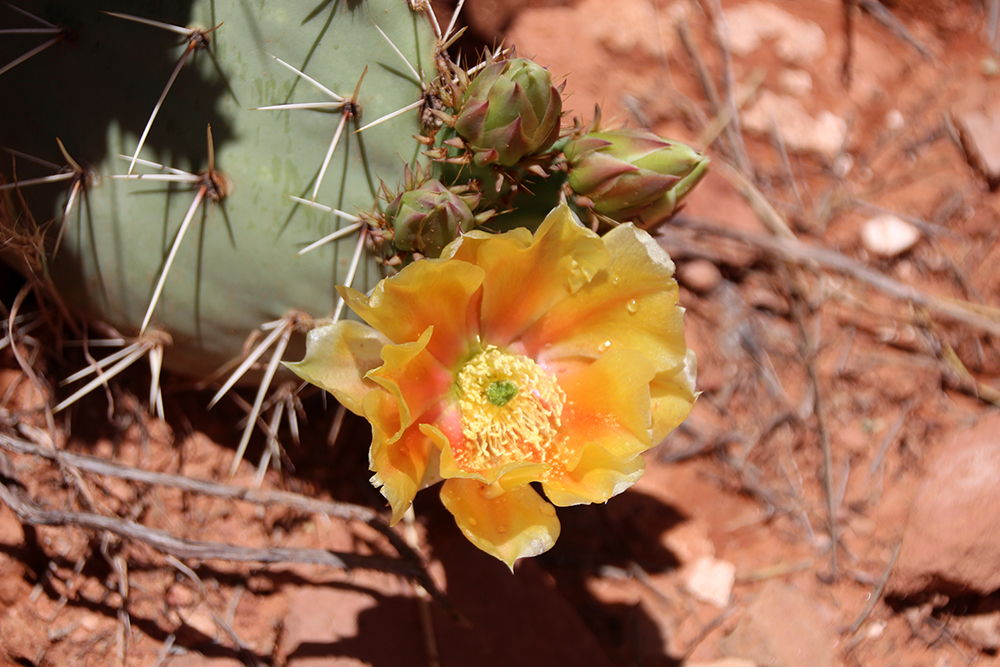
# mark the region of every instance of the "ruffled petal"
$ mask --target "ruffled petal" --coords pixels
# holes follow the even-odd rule
[[[455,259],[476,264],[480,247],[486,243],[497,239],[496,233],[489,233],[479,230],[472,230],[449,244],[442,251],[440,259]],[[517,227],[504,233],[504,238],[523,248],[527,248],[532,243],[532,234],[529,229],[522,227]]]
[[[553,507],[527,485],[505,490],[498,485],[487,485],[475,480],[461,479],[448,479],[443,484],[440,495],[443,504],[454,516],[461,531],[474,545],[504,562],[512,569],[517,559],[539,555],[550,549],[555,544],[560,532],[560,524]]]
[[[401,428],[408,427],[416,417],[420,416],[447,394],[453,382],[452,374],[426,348],[433,335],[433,327],[428,327],[416,342],[397,345],[386,345],[382,351],[383,366],[368,373],[369,378],[384,388],[398,400]]]
[[[698,394],[695,390],[696,366],[696,357],[694,352],[689,350],[682,367],[673,372],[665,372],[657,375],[651,384],[652,444],[658,444],[689,415]]]
[[[397,275],[379,282],[370,298],[350,287],[337,287],[347,304],[364,320],[383,333],[394,343],[414,342],[429,326],[434,326],[434,333],[426,348],[446,367],[451,367],[465,355],[478,333],[479,293],[485,274],[483,269],[465,262],[426,259],[413,263]]]
[[[643,355],[634,350],[611,350],[591,363],[574,362],[557,365],[555,371],[560,386],[566,394],[566,403],[563,409],[560,436],[567,468],[574,468],[575,459],[587,444],[598,444],[613,456],[623,460],[630,460],[651,446],[650,383],[655,377],[651,365]]]
[[[308,334],[306,344],[306,355],[302,361],[284,364],[303,379],[324,389],[334,395],[339,402],[356,414],[362,414],[364,397],[378,385],[365,377],[368,372],[382,365],[381,350],[389,341],[384,335],[371,327],[356,321],[340,321],[333,324],[314,328]]]
[[[484,342],[504,347],[510,343],[554,305],[582,288],[608,263],[608,255],[601,238],[582,226],[567,206],[563,205],[552,211],[536,232],[533,243],[525,248],[521,238],[502,235],[478,245],[476,263],[488,273],[488,279],[484,282],[481,317]]]
[[[580,357],[595,358],[608,349],[624,348],[639,351],[649,359],[657,373],[680,368],[684,362],[686,350],[682,319],[683,309],[678,306],[678,286],[673,278],[674,266],[667,254],[647,233],[629,224],[617,227],[603,237],[611,258],[608,270],[600,273],[584,288],[554,306],[521,337],[529,355],[542,359]]]
[[[632,486],[644,473],[644,459],[638,455],[629,460],[619,459],[597,444],[588,444],[583,447],[582,454],[575,468],[556,478],[550,478],[543,481],[543,488],[548,499],[557,506],[568,506],[580,504],[602,503]]]
[[[415,423],[401,430],[399,405],[395,397],[383,391],[372,391],[366,397],[364,403],[365,416],[372,423],[373,437],[370,453],[370,467],[375,473],[371,480],[372,484],[381,491],[388,501],[392,510],[392,525],[398,522],[411,504],[427,472],[432,449],[432,441],[420,428],[421,424]]]

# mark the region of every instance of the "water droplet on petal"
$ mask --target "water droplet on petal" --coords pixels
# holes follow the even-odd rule
[[[507,533],[509,529],[506,525],[502,524],[497,524],[495,527],[496,532],[499,534],[505,534]]]
[[[476,519],[472,517],[468,517],[466,520],[469,525],[472,526],[476,526],[478,523],[477,519]]]
[[[611,346],[612,345],[611,341],[605,341],[604,343],[600,344],[598,348],[598,352],[601,354],[605,353]]]
[[[638,303],[634,298],[627,304],[627,308],[629,312],[634,314],[638,311],[639,307]]]

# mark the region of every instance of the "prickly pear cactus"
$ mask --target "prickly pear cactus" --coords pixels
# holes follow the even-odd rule
[[[427,15],[403,0],[302,0],[66,1],[17,0],[0,8],[0,27],[35,31],[0,36],[0,68],[53,39],[50,45],[0,73],[0,146],[13,150],[0,156],[0,176],[23,187],[1,191],[17,222],[5,232],[9,259],[48,279],[71,309],[91,320],[108,322],[129,337],[146,328],[169,334],[165,365],[192,375],[204,375],[239,355],[251,331],[298,310],[312,317],[329,317],[338,307],[335,286],[350,282],[364,292],[385,274],[377,243],[352,216],[375,209],[382,180],[392,188],[402,180],[403,168],[420,162],[424,91],[435,77],[436,39]],[[14,255],[9,249],[35,238],[46,224],[44,253]],[[300,255],[302,249],[342,228],[342,237]],[[402,108],[408,111],[359,133],[364,125]],[[26,187],[31,179],[54,176],[63,164],[60,180]]]

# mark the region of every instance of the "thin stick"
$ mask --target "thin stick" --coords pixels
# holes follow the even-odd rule
[[[140,335],[144,333],[149,323],[156,305],[162,292],[166,279],[183,238],[194,217],[196,211],[207,192],[207,186],[202,185],[197,192],[177,234],[159,278],[149,305],[140,328]]]
[[[794,238],[777,238],[744,232],[733,229],[695,223],[681,215],[675,218],[672,224],[746,242],[769,254],[786,261],[805,266],[817,265],[838,272],[865,283],[889,295],[925,308],[951,320],[975,327],[1000,337],[1000,309],[955,299],[943,299],[889,277],[840,253],[823,248],[808,245]]]
[[[41,457],[90,473],[127,480],[142,484],[149,484],[178,489],[184,492],[246,502],[265,507],[281,505],[306,512],[368,523],[381,521],[379,515],[372,509],[358,505],[321,500],[285,491],[266,491],[223,484],[218,482],[136,468],[102,458],[49,449],[0,432],[0,446],[10,452]]]
[[[424,582],[422,565],[405,560],[368,556],[322,549],[307,549],[274,547],[256,548],[216,542],[189,540],[130,521],[91,513],[44,509],[22,493],[0,482],[0,498],[18,517],[22,523],[34,526],[73,526],[90,530],[105,531],[131,541],[147,544],[162,553],[181,558],[238,562],[319,564],[339,569],[368,569],[398,574]]]
[[[897,560],[902,543],[902,540],[896,545],[891,558],[875,590],[870,596],[867,605],[849,629],[847,634],[852,634],[858,630],[871,613],[875,606],[880,601],[892,570]]]
[[[897,37],[911,46],[926,60],[934,60],[933,54],[920,40],[916,38],[900,20],[878,0],[855,0],[858,4],[862,8]]]

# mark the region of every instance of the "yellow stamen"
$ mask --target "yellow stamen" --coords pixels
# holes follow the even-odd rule
[[[457,464],[466,471],[476,472],[518,461],[554,464],[558,455],[557,438],[566,397],[553,374],[545,370],[529,357],[502,352],[493,345],[466,363],[458,375],[459,404],[465,447],[454,453]]]

